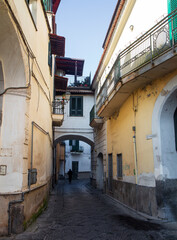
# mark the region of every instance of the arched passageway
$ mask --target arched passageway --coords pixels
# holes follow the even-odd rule
[[[176,77],[170,81],[164,89],[167,95],[161,94],[158,98],[155,105],[153,116],[153,122],[152,127],[154,138],[153,142],[154,156],[154,162],[155,170],[156,184],[157,202],[159,210],[159,216],[165,218],[169,220],[177,220],[177,87],[176,89],[177,81],[177,77]]]
[[[88,144],[92,147],[94,146],[94,142],[90,139],[82,135],[74,134],[66,134],[68,135],[63,135],[59,137],[56,139],[55,138],[54,145],[55,145],[60,142],[62,142],[68,140],[79,140],[84,142]]]
[[[94,142],[90,139],[84,136],[75,134],[66,134],[68,135],[63,135],[54,140],[54,168],[53,170],[54,178],[57,182],[58,178],[63,178],[67,177],[67,173],[69,169],[72,169],[73,173],[73,179],[89,178],[90,177],[91,167],[91,151],[94,145]]]

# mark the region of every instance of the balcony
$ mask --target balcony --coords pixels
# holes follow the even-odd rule
[[[177,9],[167,16],[147,32],[120,53],[117,58],[111,70],[106,78],[97,95],[96,108],[98,116],[103,117],[109,117],[117,111],[134,90],[154,80],[167,74],[176,69],[177,63],[177,56],[176,52],[177,48]]]
[[[53,102],[52,109],[53,107],[52,120],[53,126],[61,126],[63,122],[64,118],[64,101],[60,100],[56,100]]]
[[[97,116],[96,113],[96,109],[95,104],[90,112],[90,125],[92,128],[96,128],[101,129],[101,128],[103,124],[103,119]]]

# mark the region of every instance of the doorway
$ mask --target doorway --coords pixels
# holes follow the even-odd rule
[[[154,161],[156,184],[156,193],[158,209],[158,216],[167,219],[170,221],[177,221],[177,88],[174,86],[177,86],[177,76],[170,81],[164,89],[169,94],[163,95],[159,95],[156,101],[153,114],[152,131],[153,135],[155,136],[153,140]]]
[[[100,152],[97,158],[96,174],[97,188],[101,190],[103,189],[104,181],[104,173],[103,158],[103,154],[101,153]]]
[[[113,182],[112,184],[113,176],[113,164],[112,153],[110,154],[108,154],[108,188],[111,193],[113,189],[112,190],[112,186]]]
[[[78,161],[72,161],[72,168],[73,176],[73,180],[79,179],[78,178]]]

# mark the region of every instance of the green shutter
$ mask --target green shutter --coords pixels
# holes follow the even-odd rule
[[[50,0],[43,0],[43,3],[46,11],[52,11],[52,1]]]
[[[175,44],[177,41],[177,16],[175,15],[172,20],[172,23],[170,18],[169,22],[170,20],[169,24],[170,38],[170,40],[172,40],[172,32],[173,30],[174,42]],[[168,12],[169,14],[174,11],[177,7],[177,0],[167,0],[168,6]]]
[[[81,96],[71,96],[70,99],[70,116],[83,116],[83,97]]]
[[[69,146],[72,146],[72,140],[69,140]]]

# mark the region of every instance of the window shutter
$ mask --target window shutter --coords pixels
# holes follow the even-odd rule
[[[83,96],[71,96],[70,99],[70,116],[83,116]]]
[[[177,41],[177,16],[174,16],[172,21],[172,23],[170,18],[169,20],[169,28],[170,40],[172,40],[172,32],[173,30],[174,42],[175,44]],[[167,0],[168,6],[168,12],[169,14],[174,11],[177,7],[177,0]]]

